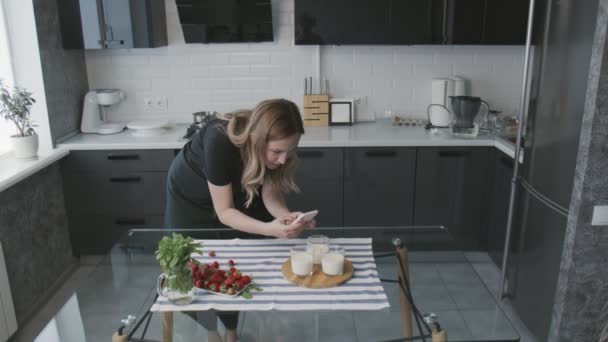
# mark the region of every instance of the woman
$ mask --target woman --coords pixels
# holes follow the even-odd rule
[[[282,238],[293,238],[298,236],[305,227],[314,227],[315,222],[301,223],[292,223],[300,212],[289,212],[283,196],[283,192],[299,190],[292,179],[297,160],[295,151],[301,136],[304,132],[301,116],[297,107],[293,102],[283,99],[261,101],[253,110],[245,110],[232,113],[229,120],[213,120],[197,132],[178,154],[173,162],[168,175],[165,225],[169,228],[197,228],[227,226],[248,234]],[[208,329],[209,341],[220,341],[215,314],[198,313],[198,321]],[[218,314],[227,330],[226,341],[236,341],[237,312],[222,312]]]

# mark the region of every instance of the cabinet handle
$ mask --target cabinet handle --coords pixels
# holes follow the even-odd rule
[[[139,158],[139,154],[108,154],[107,157],[108,160],[138,160]]]
[[[298,151],[297,154],[299,158],[308,158],[315,159],[322,158],[324,154],[323,151],[315,150],[313,151]]]
[[[131,219],[117,219],[115,220],[115,224],[120,225],[144,225],[145,223],[145,219],[143,218],[133,218]]]
[[[440,157],[462,157],[470,155],[471,152],[469,151],[440,151],[439,154]]]
[[[126,183],[139,182],[141,181],[141,177],[137,176],[133,176],[131,177],[111,177],[109,180],[114,183]]]
[[[366,157],[395,157],[397,153],[396,152],[396,151],[381,150],[379,151],[366,151],[365,154]]]
[[[501,159],[501,163],[506,166],[510,168],[513,168],[513,159],[512,159],[508,157],[503,156]]]

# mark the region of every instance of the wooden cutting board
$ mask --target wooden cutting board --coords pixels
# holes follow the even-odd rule
[[[322,268],[320,264],[315,264],[313,267],[313,275],[308,277],[298,276],[292,272],[291,261],[289,258],[282,264],[282,272],[286,280],[287,280],[301,287],[312,288],[327,288],[339,286],[353,277],[353,264],[347,259],[344,260],[344,273],[339,276],[330,276],[326,275],[322,272]]]

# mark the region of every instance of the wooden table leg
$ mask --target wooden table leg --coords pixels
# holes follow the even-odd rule
[[[163,342],[172,342],[173,332],[173,312],[163,312]]]
[[[400,288],[400,293],[401,313],[403,325],[403,337],[412,337],[412,311],[411,304]],[[397,256],[401,261],[403,265],[403,269],[401,268],[399,263],[397,263],[398,272],[399,278],[404,280],[409,278],[409,271],[408,254],[407,249],[403,246],[397,246]]]

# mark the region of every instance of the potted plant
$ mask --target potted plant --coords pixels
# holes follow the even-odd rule
[[[157,289],[160,296],[166,297],[173,303],[179,305],[185,305],[191,303],[193,299],[193,283],[191,270],[189,264],[193,253],[202,254],[202,243],[197,243],[190,237],[183,237],[181,234],[173,233],[172,239],[166,236],[159,242],[159,247],[155,254],[164,273],[159,276],[157,285]],[[163,289],[163,283],[165,283],[165,287]]]
[[[35,131],[30,116],[30,110],[35,101],[30,92],[23,88],[15,87],[11,89],[0,81],[0,116],[6,120],[14,123],[19,133],[11,136],[10,138],[13,149],[13,153],[16,158],[32,158],[36,157],[38,150],[38,136]]]

